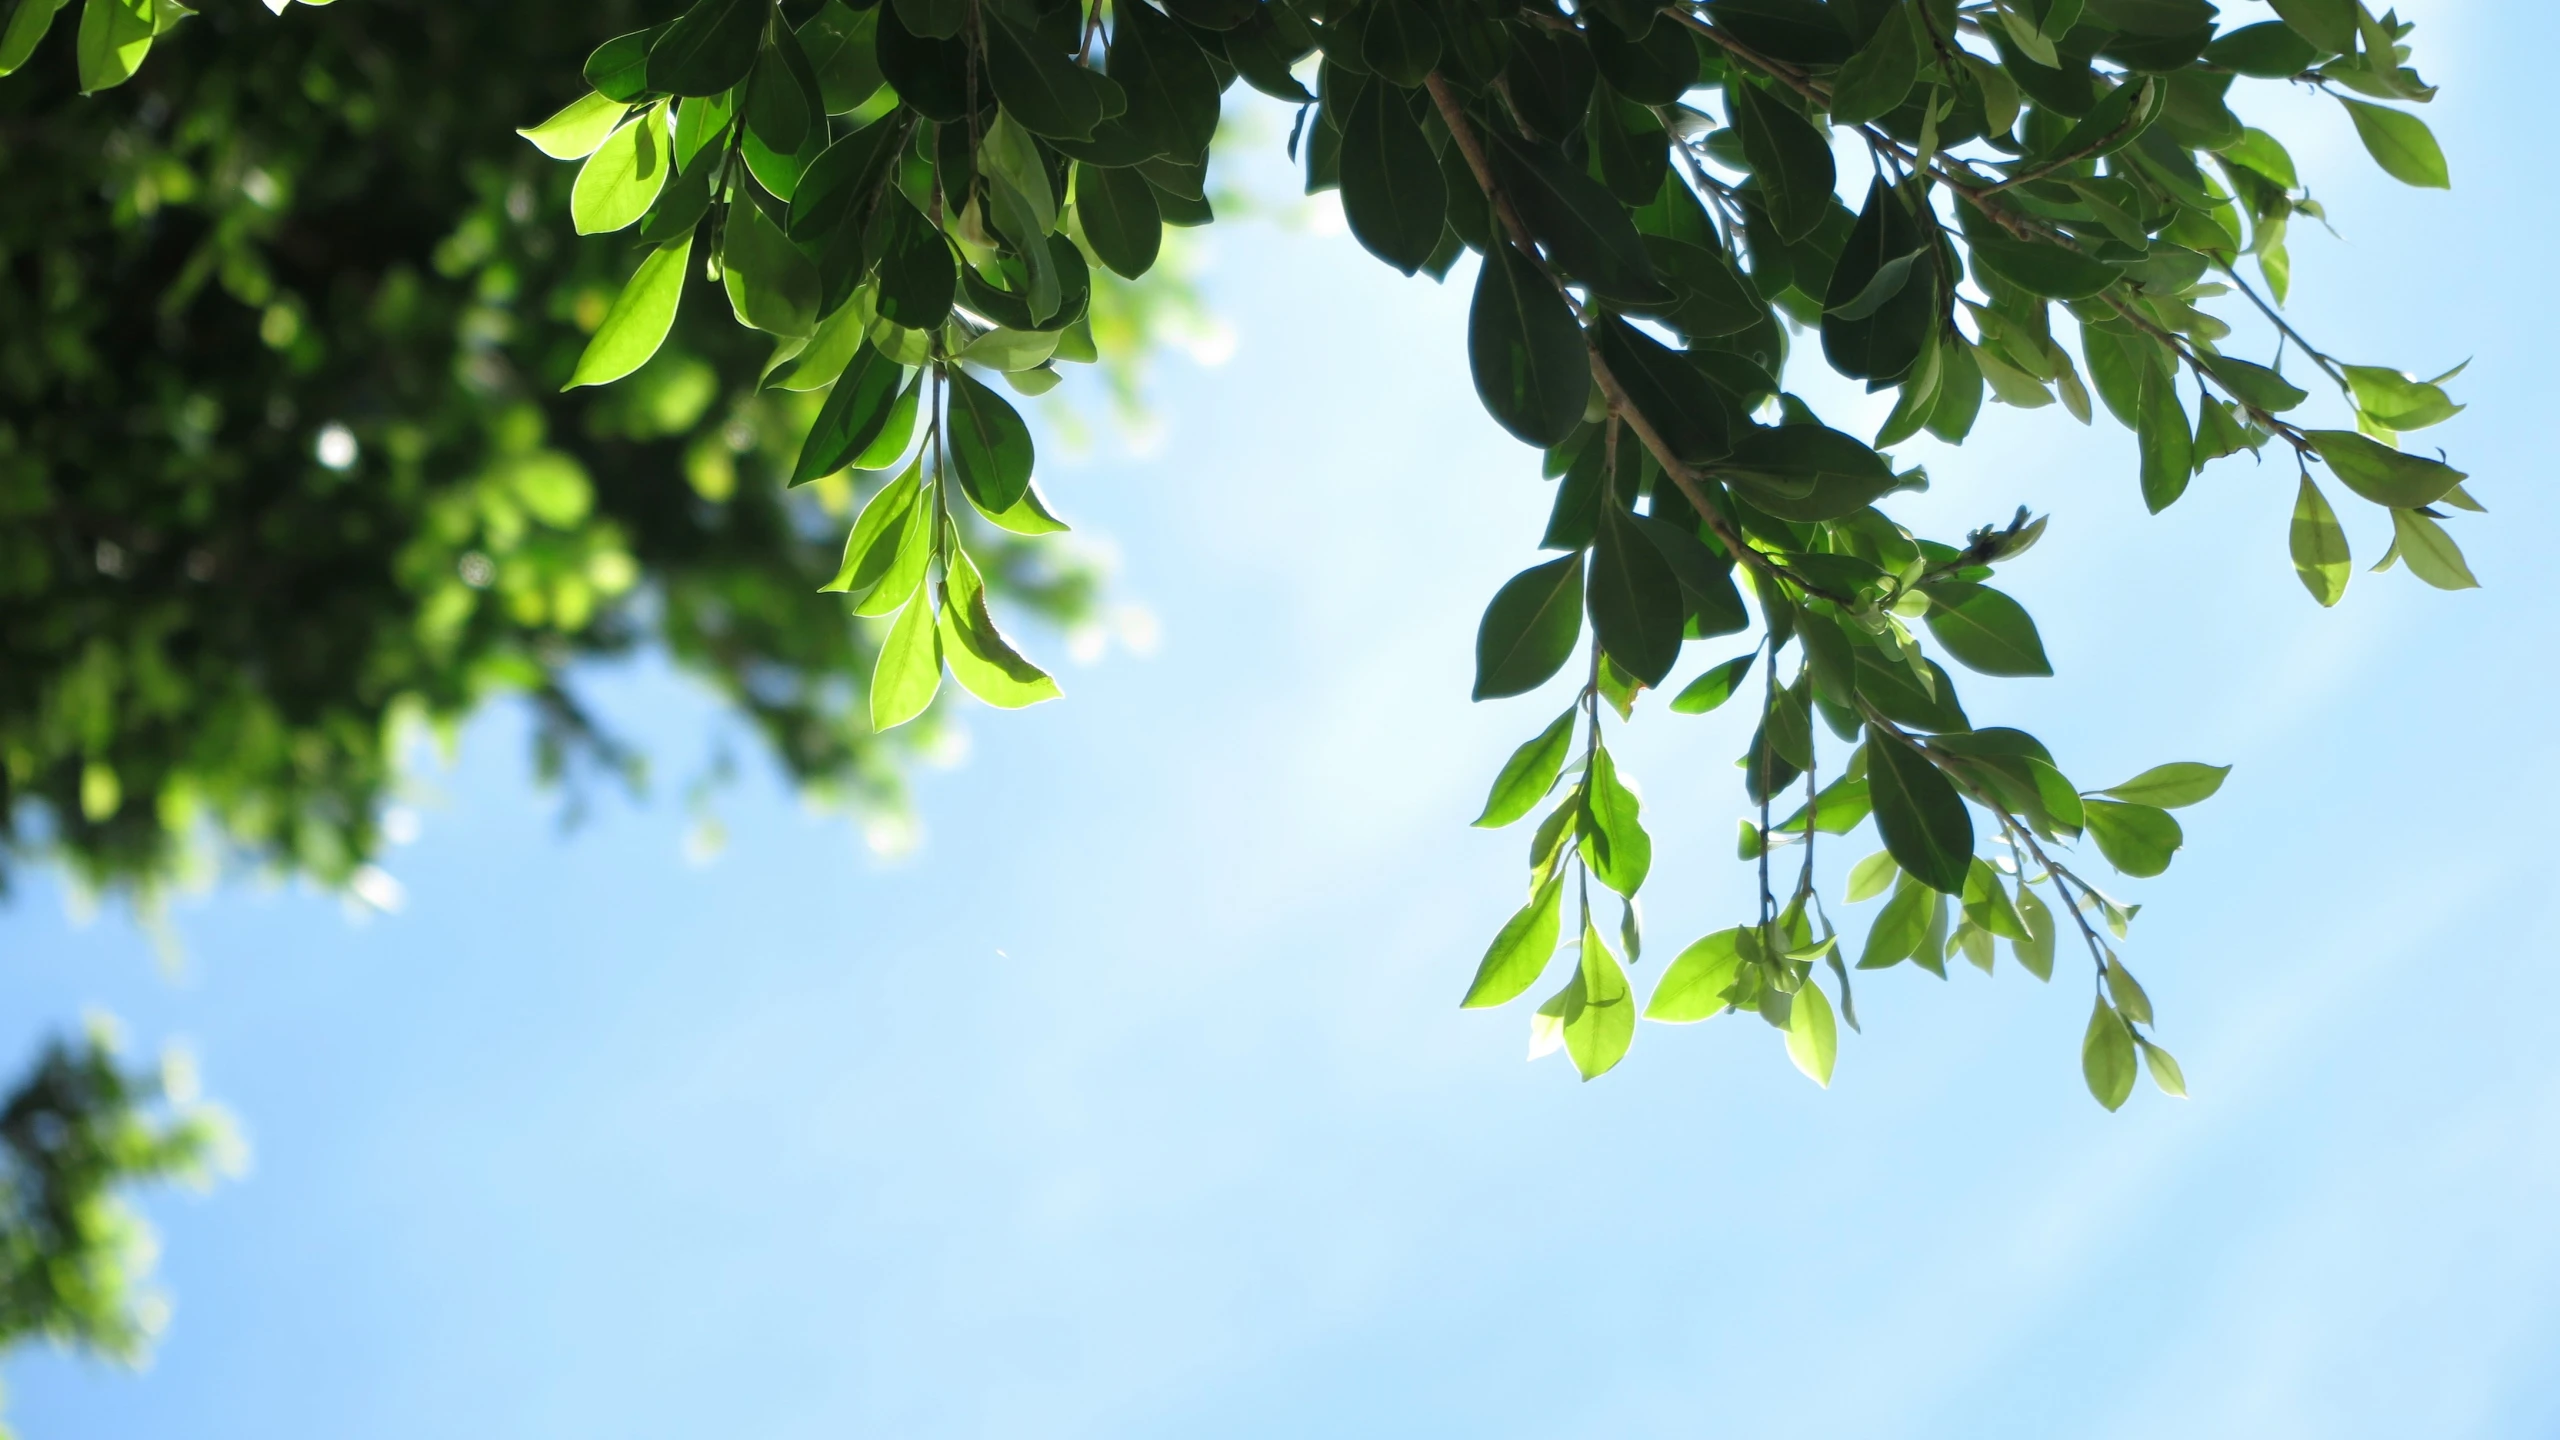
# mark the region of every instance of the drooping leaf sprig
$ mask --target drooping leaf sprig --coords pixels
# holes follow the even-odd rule
[[[2125,877],[2160,875],[2184,840],[2173,810],[2210,797],[2225,768],[2173,762],[2102,790],[2076,787],[2037,738],[1971,720],[1941,659],[1995,677],[2052,673],[2034,621],[1994,580],[2046,527],[2026,511],[1952,542],[1917,536],[1885,508],[1927,478],[1889,453],[1921,433],[1962,443],[1986,402],[2110,415],[2135,433],[2139,495],[2159,512],[2213,459],[2275,449],[2295,461],[2289,556],[2320,604],[2338,603],[2354,561],[2321,476],[2390,515],[2392,562],[2447,590],[2475,583],[2444,521],[2477,505],[2455,469],[2400,442],[2457,412],[2445,383],[2327,354],[2287,319],[2292,217],[2326,218],[2281,142],[2232,108],[2244,78],[2329,94],[2380,167],[2408,185],[2448,186],[2400,19],[2354,0],[2271,0],[2272,17],[2234,25],[2208,0],[928,0],[699,0],[664,24],[605,42],[585,67],[592,92],[524,133],[548,154],[582,163],[572,213],[582,233],[638,228],[636,266],[571,383],[609,383],[647,360],[701,273],[745,325],[775,336],[771,384],[831,391],[801,451],[795,484],[851,468],[880,477],[833,587],[891,623],[872,700],[883,727],[920,712],[945,670],[994,704],[1030,704],[1056,688],[999,635],[951,518],[954,496],[1005,530],[1062,529],[1034,483],[1030,434],[994,384],[1036,395],[1095,349],[1085,316],[1094,265],[1134,279],[1154,264],[1165,225],[1210,224],[1205,172],[1225,93],[1238,81],[1300,108],[1289,143],[1313,190],[1336,190],[1356,241],[1401,273],[1441,276],[1479,255],[1464,353],[1485,408],[1558,482],[1540,561],[1494,595],[1478,635],[1477,700],[1528,694],[1585,657],[1574,702],[1504,766],[1478,824],[1534,826],[1527,902],[1498,933],[1464,1001],[1490,1007],[1529,993],[1568,948],[1571,972],[1533,1013],[1533,1052],[1563,1048],[1586,1078],[1618,1064],[1644,1017],[1673,1023],[1750,1010],[1779,1030],[1795,1063],[1827,1085],[1856,970],[1994,963],[1997,943],[2040,979],[2074,936],[2092,964],[2084,1078],[2113,1110],[2141,1069],[2183,1094],[2145,992],[2116,951],[2136,910],[2087,877],[2090,852]],[[1675,675],[1688,642],[1749,633],[1753,643],[1679,687],[1667,708],[1694,715],[1755,694],[1740,853],[1759,869],[1758,913],[1681,951],[1639,1008],[1627,970],[1645,949],[1636,898],[1653,867],[1638,795],[1603,734]],[[1811,340],[1832,372],[1896,399],[1871,438],[1830,426],[1785,383],[1792,351]],[[1851,870],[1844,901],[1883,900],[1854,956],[1816,887],[1815,843],[1872,822],[1883,847]],[[2348,421],[2317,425],[2287,366],[2334,388]],[[1614,949],[1593,900],[1620,898]],[[1871,173],[1844,185],[1844,151]]]

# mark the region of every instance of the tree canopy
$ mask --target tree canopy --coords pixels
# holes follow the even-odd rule
[[[1079,614],[1092,580],[1060,560],[1023,397],[1133,342],[1102,308],[1157,265],[1168,229],[1213,223],[1207,166],[1237,82],[1298,108],[1288,150],[1370,253],[1405,275],[1471,275],[1467,333],[1445,339],[1498,426],[1541,453],[1556,496],[1533,562],[1491,596],[1476,643],[1477,701],[1571,687],[1570,701],[1500,769],[1477,824],[1531,824],[1524,904],[1497,932],[1462,1002],[1491,1008],[1531,994],[1533,1054],[1562,1049],[1586,1079],[1620,1063],[1639,1026],[1753,1012],[1826,1085],[1858,972],[2012,959],[2041,980],[2075,951],[2091,964],[2084,1083],[2112,1111],[2145,1071],[2171,1095],[2185,1088],[2122,949],[2137,908],[2111,887],[2164,872],[2225,768],[2181,760],[2089,787],[2036,737],[1968,713],[1955,674],[2050,675],[2034,620],[1994,582],[2049,523],[2024,508],[1960,535],[1919,535],[1893,509],[1930,478],[1892,453],[1922,433],[1960,445],[1996,402],[2119,422],[2137,438],[2132,484],[2157,513],[2217,459],[2291,463],[2290,561],[2314,601],[2337,604],[2353,567],[2337,497],[2388,515],[2387,567],[2448,590],[2475,583],[2445,522],[2478,506],[2454,467],[2402,441],[2459,409],[2438,378],[2329,354],[2287,320],[2293,218],[2327,219],[2281,140],[2243,117],[2259,85],[2318,91],[2392,178],[2448,186],[2401,20],[2352,0],[2054,0],[730,0],[567,7],[374,1],[278,18],[146,0],[15,0],[0,34],[7,215],[0,218],[0,644],[0,816],[97,882],[147,884],[197,832],[331,879],[371,854],[396,714],[449,723],[501,690],[534,696],[558,756],[626,762],[574,697],[576,662],[652,640],[724,690],[804,783],[877,798],[949,679],[1000,708],[1059,693],[999,620]],[[1752,705],[1739,856],[1758,876],[1754,912],[1678,951],[1639,997],[1650,816],[1607,742],[1653,694],[1673,717]],[[1895,402],[1874,435],[1829,424],[1788,379],[1816,363]],[[1826,900],[1814,850],[1872,823],[1880,847]]]

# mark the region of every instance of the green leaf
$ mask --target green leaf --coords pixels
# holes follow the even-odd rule
[[[1729,1007],[1723,993],[1733,985],[1742,959],[1740,945],[1744,932],[1738,927],[1712,933],[1689,946],[1670,964],[1649,999],[1642,1018],[1672,1024],[1697,1023],[1721,1013]]]
[[[2436,521],[2411,508],[2392,510],[2396,549],[2413,574],[2429,585],[2446,590],[2475,589],[2478,584],[2455,541]]]
[[[1460,1007],[1483,1008],[1503,1005],[1523,993],[1540,978],[1558,947],[1564,874],[1560,871],[1541,885],[1529,901],[1507,921],[1487,950]]]
[[[2149,878],[2164,873],[2183,841],[2183,832],[2176,819],[2157,806],[2087,798],[2084,803],[2085,828],[2107,860],[2120,872],[2138,878]]]
[[[1943,323],[1929,231],[1923,229],[1898,190],[1877,177],[1841,251],[1823,297],[1822,347],[1833,368],[1846,376],[1881,383],[1897,380],[1909,373],[1929,346],[1933,329]]]
[[[883,172],[895,159],[904,127],[890,122],[875,122],[828,145],[804,170],[795,188],[785,228],[788,237],[801,242],[819,242],[858,217],[875,196]]]
[[[2447,162],[2433,134],[2421,119],[2407,112],[2340,97],[2340,103],[2345,106],[2366,149],[2387,174],[2407,185],[2428,188],[2450,188]]]
[[[876,56],[877,7],[855,10],[838,0],[828,0],[796,33],[818,85],[822,107],[827,114],[840,115],[856,111],[877,92],[883,80]]]
[[[881,318],[912,330],[933,330],[948,316],[957,289],[959,270],[949,241],[894,186],[892,194],[883,198],[878,228],[881,254],[877,272],[876,309]]]
[[[1792,1062],[1807,1076],[1827,1090],[1833,1071],[1837,1048],[1837,1032],[1833,1009],[1819,985],[1809,980],[1792,996],[1785,1035],[1786,1048]]]
[[[2439,386],[2388,368],[2350,365],[2343,368],[2359,410],[2393,432],[2414,430],[2442,423],[2466,407],[2454,404]]]
[[[661,105],[652,105],[615,130],[585,160],[574,183],[571,200],[572,222],[577,234],[609,233],[637,223],[657,198],[672,168]]]
[[[790,483],[796,487],[837,471],[864,452],[889,429],[899,401],[904,368],[865,340],[859,344],[834,386],[805,439],[794,466]]]
[[[2346,536],[2324,495],[2307,474],[2302,477],[2289,531],[2292,562],[2305,587],[2322,606],[2333,606],[2342,598],[2352,571],[2352,558]]]
[[[2304,432],[2322,458],[2347,488],[2376,504],[2397,509],[2411,509],[2436,503],[2468,476],[2440,462],[2402,452],[2352,431],[2315,430]]]
[[[618,296],[579,359],[565,389],[608,383],[634,372],[656,352],[672,328],[690,260],[691,233],[684,238],[651,251]]]
[[[986,81],[1003,107],[1022,127],[1039,136],[1072,140],[1089,140],[1103,118],[1126,104],[1117,85],[1045,45],[1037,36],[1025,33],[998,10],[981,11],[985,23],[981,27]]]
[[[1735,482],[1749,502],[1779,519],[1808,524],[1842,520],[1866,508],[1899,482],[1883,456],[1851,435],[1817,424],[1787,424],[1779,427],[1751,427],[1735,435],[1731,457],[1718,469],[1722,478]]]
[[[1030,482],[1035,460],[1032,438],[1018,413],[1006,400],[955,366],[946,373],[949,390],[948,439],[953,467],[964,491],[979,508],[991,513],[1006,511],[1021,499]]]
[[[1417,272],[1438,244],[1446,214],[1446,191],[1438,160],[1402,92],[1392,85],[1372,83],[1362,88],[1345,122],[1340,159],[1340,192],[1344,215],[1354,236],[1370,252],[1407,276]]]
[[[2181,1067],[2170,1053],[2137,1034],[2135,1038],[2156,1085],[2163,1093],[2176,1098],[2185,1098],[2188,1094]]]
[[[2149,1024],[2153,1022],[2153,1013],[2147,994],[2120,961],[2111,956],[2105,961],[2104,980],[2110,997],[2119,1013],[2127,1020],[2136,1024]]]
[[[1603,315],[1595,322],[1592,333],[1599,355],[1630,401],[1677,457],[1690,462],[1711,461],[1730,452],[1733,415],[1705,373],[1682,352],[1674,350],[1615,315]],[[1620,506],[1631,503],[1632,496],[1621,493]]]
[[[1600,182],[1569,162],[1553,147],[1516,141],[1496,131],[1488,133],[1487,158],[1501,192],[1553,263],[1606,299],[1630,306],[1668,302],[1672,295],[1654,275],[1641,237],[1625,210]]]
[[[2128,781],[2099,792],[2117,800],[2163,808],[2180,808],[2202,802],[2218,791],[2232,767],[2190,762],[2171,762],[2147,770]]]
[[[868,598],[896,568],[903,549],[911,539],[921,541],[926,532],[911,521],[922,499],[922,456],[868,500],[849,533],[838,573],[820,591],[847,594],[857,601]]]
[[[2012,950],[2020,965],[2041,981],[2050,981],[2056,950],[2056,921],[2050,909],[2028,886],[2020,884],[2017,900],[2017,911],[2028,932],[2028,940],[2012,941]]]
[[[1903,869],[1926,885],[1949,895],[1961,896],[1973,858],[1973,832],[1970,817],[1956,790],[1928,759],[1899,738],[1871,730],[1868,746],[1870,791],[1878,830],[1888,849]]]
[[[1884,11],[1884,19],[1864,46],[1844,64],[1831,84],[1831,120],[1838,125],[1862,125],[1891,113],[1901,106],[1918,76],[1918,49],[1908,10],[1898,4]]]
[[[2192,434],[2171,373],[2161,365],[2144,365],[2141,370],[2137,433],[2141,464],[2141,489],[2147,509],[2156,514],[2180,498],[2194,474]]]
[[[1924,587],[1931,606],[1924,618],[1933,636],[1960,662],[1979,672],[1999,676],[2049,676],[2053,673],[2032,618],[2012,597],[1986,586],[1951,580]]]
[[[86,0],[77,34],[77,60],[82,94],[92,94],[124,83],[140,68],[159,30],[154,0]]]
[[[1956,207],[1973,260],[2032,295],[2051,299],[2074,300],[2096,296],[2119,277],[2116,271],[2106,264],[2060,245],[2014,238],[1970,205]]]
[[[906,509],[902,527],[890,546],[891,553],[887,566],[867,596],[857,599],[852,607],[855,614],[876,617],[892,614],[921,592],[934,550],[933,538],[938,521],[934,485],[923,484],[919,499]],[[923,458],[919,453],[908,469],[920,477]]]
[[[1527,815],[1551,791],[1570,748],[1578,708],[1569,708],[1536,737],[1518,747],[1497,776],[1480,815],[1471,824],[1481,828],[1501,828]]]
[[[1620,777],[1610,753],[1604,748],[1595,750],[1583,794],[1587,811],[1584,828],[1584,853],[1595,877],[1615,893],[1631,897],[1639,890],[1649,872],[1652,850],[1650,839],[1641,822],[1639,799]]]
[[[1603,504],[1589,588],[1589,607],[1593,628],[1604,651],[1630,675],[1649,687],[1659,687],[1677,662],[1687,610],[1678,582],[1656,546],[1638,532],[1633,518],[1615,504]]]
[[[1557,672],[1574,650],[1582,626],[1583,557],[1579,551],[1521,572],[1503,585],[1489,605],[1478,630],[1476,678],[1471,698],[1479,701],[1521,694],[1537,688]]]
[[[1575,977],[1565,992],[1561,1018],[1565,1048],[1585,1081],[1612,1069],[1623,1057],[1631,1044],[1636,1018],[1633,995],[1618,961],[1586,917],[1580,948],[1580,961]]]
[[[2325,55],[2350,54],[2356,49],[2358,0],[2267,0],[2283,22]]]
[[[770,0],[699,0],[661,34],[648,52],[647,77],[648,88],[680,96],[705,97],[720,94],[745,81],[753,65],[768,16],[773,12]]]
[[[2289,78],[2311,68],[2321,57],[2321,51],[2280,20],[2248,25],[2221,35],[2206,48],[2204,59],[2244,75],[2280,79]]]
[[[583,63],[582,74],[595,91],[614,103],[631,103],[651,91],[647,73],[648,53],[673,22],[668,22],[642,30],[618,35],[597,46]]]
[[[626,112],[626,105],[591,91],[539,124],[516,131],[549,157],[560,160],[580,159],[592,153],[614,129]]]
[[[2289,382],[2276,370],[2225,355],[2209,355],[2202,358],[2207,371],[2238,399],[2255,408],[2273,414],[2280,414],[2299,406],[2309,398],[2307,392]]]
[[[0,76],[6,76],[23,65],[49,30],[55,15],[66,0],[19,0],[19,4],[10,14],[5,27],[0,27]]]
[[[1963,918],[1987,934],[2015,942],[2028,938],[2030,932],[2018,910],[2012,902],[1997,870],[1977,856],[1970,867],[1962,900]]]
[[[1135,169],[1078,164],[1074,187],[1076,208],[1086,239],[1098,259],[1109,269],[1127,279],[1137,279],[1151,268],[1160,254],[1163,227],[1153,188]]]
[[[1671,702],[1670,708],[1676,713],[1692,715],[1708,713],[1721,706],[1735,691],[1747,676],[1759,653],[1754,651],[1716,665],[1686,686]]]
[[[1579,424],[1593,383],[1583,335],[1567,302],[1536,266],[1508,243],[1497,243],[1481,264],[1469,314],[1468,347],[1471,371],[1480,399],[1499,424],[1518,439],[1543,448],[1561,444]]]
[[[1737,76],[1725,84],[1728,109],[1777,235],[1790,244],[1804,239],[1820,224],[1832,201],[1836,185],[1836,170],[1828,136],[1783,102]]]
[[[816,267],[757,206],[751,203],[729,207],[721,254],[724,287],[739,323],[784,337],[806,337],[816,328],[819,282]]]
[[[1137,0],[1125,4],[1112,7],[1114,27],[1105,59],[1107,75],[1126,92],[1128,108],[1119,123],[1155,154],[1187,162],[1206,153],[1218,122],[1221,83],[1195,39],[1176,22]]]
[[[2091,1093],[2109,1112],[2118,1110],[2128,1097],[2135,1077],[2136,1065],[2133,1036],[2122,1019],[2103,999],[2097,1002],[2083,1039],[2082,1062],[2084,1077]]]
[[[940,685],[942,665],[937,625],[929,599],[920,592],[902,609],[884,641],[875,664],[870,693],[871,719],[875,732],[885,732],[914,718],[928,707]]]
[[[986,601],[983,583],[970,557],[955,547],[951,552],[939,623],[940,650],[954,678],[979,699],[998,708],[1015,709],[1059,697],[1060,691],[1052,678],[1013,648],[994,623]]]
[[[1854,904],[1884,892],[1903,873],[1888,851],[1879,850],[1860,861],[1851,871],[1845,897]]]

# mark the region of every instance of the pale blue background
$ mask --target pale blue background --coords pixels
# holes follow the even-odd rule
[[[2124,888],[2146,906],[2129,949],[2197,1095],[2099,1111],[2076,1075],[2086,972],[1866,976],[1830,1094],[1805,1083],[1756,1019],[1644,1032],[1620,1072],[1583,1087],[1557,1058],[1524,1066],[1525,1016],[1453,1008],[1480,947],[1514,900],[1524,836],[1466,830],[1491,769],[1561,701],[1467,704],[1470,639],[1483,597],[1526,559],[1550,491],[1475,406],[1460,359],[1465,286],[1401,281],[1338,238],[1225,226],[1208,286],[1241,343],[1225,367],[1162,372],[1163,448],[1048,467],[1060,507],[1124,557],[1116,592],[1162,617],[1160,652],[1063,672],[1069,700],[1013,717],[971,709],[972,758],[921,778],[923,848],[889,865],[756,773],[722,803],[733,846],[707,869],[683,859],[681,804],[614,805],[564,840],[510,715],[477,726],[397,871],[407,912],[356,928],[329,899],[238,884],[179,914],[190,960],[173,981],[122,919],[77,925],[43,882],[0,917],[0,1056],[98,1002],[149,1043],[184,1036],[255,1139],[254,1174],[208,1199],[156,1201],[177,1322],[144,1377],[37,1354],[10,1362],[11,1417],[28,1437],[1587,1436],[2544,1436],[2560,1431],[2560,1089],[2547,811],[2560,770],[2552,716],[2549,190],[2531,168],[2555,27],[2540,5],[2423,5],[2420,51],[2460,190],[2419,195],[2377,178],[2328,102],[2264,100],[2347,239],[2296,229],[2301,318],[2346,357],[2439,368],[2473,354],[2465,417],[2438,432],[2495,514],[2454,525],[2487,589],[2455,597],[2365,574],[2331,613],[2302,596],[2283,556],[2291,466],[2219,465],[2165,518],[2142,515],[2125,432],[1996,409],[1962,458],[1914,447],[1940,485],[1907,513],[1946,534],[2028,501],[2056,516],[2049,539],[2003,580],[2036,609],[2060,680],[1966,683],[1972,711],[2034,727],[2085,785],[2190,756],[2238,764],[2167,878]],[[1657,827],[1652,959],[1744,913],[1747,874],[1731,858],[1738,720],[1672,718],[1653,703],[1623,744]],[[644,665],[610,681],[613,709],[680,775],[716,722],[696,695]],[[2366,561],[2383,543],[2362,506],[2347,518]]]

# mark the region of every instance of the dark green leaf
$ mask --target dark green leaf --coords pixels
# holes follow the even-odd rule
[[[1446,216],[1446,197],[1440,165],[1403,92],[1385,83],[1364,85],[1347,118],[1341,150],[1341,199],[1346,220],[1356,239],[1374,255],[1408,276],[1418,271],[1438,243]]]
[[[1827,135],[1785,103],[1737,77],[1726,83],[1727,102],[1746,156],[1779,236],[1790,243],[1804,238],[1820,223],[1833,198],[1837,175]]]
[[[866,340],[859,347],[832,389],[808,435],[795,463],[791,483],[796,486],[835,472],[869,447],[889,424],[904,376],[903,367],[881,353]]]
[[[1119,88],[1103,76],[1081,66],[1007,20],[997,10],[983,10],[984,78],[1005,110],[1025,129],[1036,135],[1079,140],[1091,138],[1098,122],[1124,105]]]
[[[1880,118],[1900,107],[1918,75],[1918,48],[1908,11],[1898,4],[1887,9],[1872,38],[1844,64],[1832,84],[1831,119],[1838,125],[1861,125]]]
[[[1929,237],[1898,192],[1878,177],[1839,257],[1825,293],[1821,330],[1824,353],[1834,369],[1852,378],[1888,383],[1905,375],[1918,361],[1941,318]]]
[[[1731,575],[1731,561],[1705,545],[1690,526],[1648,516],[1629,516],[1629,521],[1658,551],[1678,583],[1693,634],[1702,637],[1730,634],[1746,629],[1750,620]]]
[[[1469,316],[1468,345],[1472,376],[1485,407],[1506,430],[1527,443],[1544,447],[1560,444],[1579,424],[1591,386],[1589,359],[1582,334],[1565,299],[1536,267],[1508,243],[1498,243],[1482,262]]]
[[[1666,303],[1671,294],[1653,274],[1641,239],[1625,209],[1599,182],[1565,160],[1552,146],[1531,145],[1494,132],[1486,153],[1500,190],[1553,263],[1603,297],[1629,306]]]
[[[1526,693],[1552,677],[1571,654],[1581,633],[1583,561],[1580,551],[1528,569],[1504,584],[1487,608],[1477,639],[1477,669],[1472,698],[1478,701]]]
[[[1034,466],[1034,446],[1026,426],[1014,408],[1003,398],[955,366],[946,372],[949,394],[947,441],[955,473],[972,502],[990,514],[1008,510],[1019,501],[1029,484]]]
[[[1695,463],[1725,456],[1731,446],[1729,407],[1700,370],[1683,356],[1616,316],[1603,315],[1592,329],[1601,357],[1624,392],[1678,458]]]
[[[2006,594],[1982,585],[1951,581],[1929,585],[1926,590],[1931,605],[1925,619],[1934,637],[1959,661],[1984,674],[2004,676],[2049,676],[2052,672],[2033,621],[2024,608]]]
[[[1841,520],[1862,510],[1898,483],[1888,463],[1878,453],[1855,438],[1821,425],[1787,425],[1776,427],[1748,427],[1735,436],[1731,456],[1717,469],[1754,505],[1781,519],[1807,523]]]
[[[1163,229],[1152,186],[1133,169],[1078,164],[1074,185],[1075,203],[1087,241],[1105,266],[1132,281],[1150,270],[1160,251]]]
[[[1588,598],[1593,627],[1603,649],[1629,674],[1650,687],[1660,686],[1677,660],[1687,611],[1679,584],[1657,547],[1636,530],[1636,520],[1615,504],[1603,504]]]
[[[1897,724],[1935,732],[1959,732],[1971,729],[1968,719],[1957,702],[1952,681],[1934,662],[1925,662],[1934,685],[1924,688],[1901,660],[1885,655],[1869,645],[1859,645],[1855,650],[1857,684],[1860,697]]]
[[[879,255],[876,308],[882,318],[914,330],[939,327],[950,311],[957,290],[958,264],[948,239],[902,196],[894,193],[883,200],[878,221]]]
[[[615,37],[596,47],[584,64],[583,77],[604,100],[622,103],[634,102],[649,92],[648,65],[651,47],[669,27],[661,25]],[[40,13],[44,8],[41,2],[32,8]]]
[[[1961,895],[1973,858],[1973,832],[1970,817],[1956,790],[1927,758],[1900,739],[1871,730],[1868,746],[1870,794],[1880,835],[1897,862],[1920,882],[1949,895]]]
[[[650,47],[646,64],[648,88],[681,96],[704,97],[717,95],[744,81],[753,66],[771,8],[770,0],[699,0],[663,31]]]
[[[1129,0],[1112,11],[1115,26],[1106,58],[1106,74],[1125,91],[1128,109],[1120,119],[1153,154],[1188,162],[1203,156],[1217,127],[1220,85],[1197,41],[1179,24],[1139,0]]]
[[[1697,50],[1684,26],[1653,22],[1637,40],[1597,10],[1584,11],[1586,44],[1600,73],[1612,88],[1628,99],[1644,105],[1669,105],[1678,102],[1697,82],[1700,68]]]

